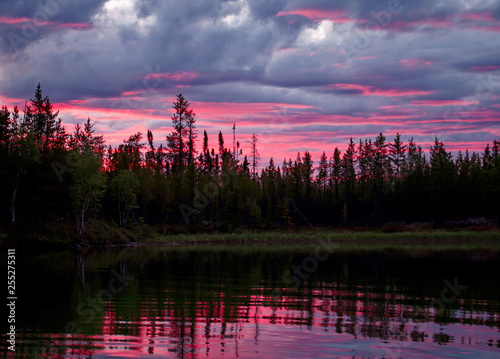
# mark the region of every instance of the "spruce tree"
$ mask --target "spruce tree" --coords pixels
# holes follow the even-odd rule
[[[182,93],[177,96],[177,101],[173,103],[174,114],[171,118],[174,129],[166,138],[167,142],[167,147],[174,172],[178,174],[182,173],[187,164],[194,159],[195,151],[195,145],[194,141],[196,137],[195,124],[196,120],[193,110],[189,108],[191,104],[183,97]]]

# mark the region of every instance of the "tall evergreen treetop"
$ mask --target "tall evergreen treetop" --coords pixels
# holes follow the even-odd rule
[[[178,94],[176,100],[173,104],[174,114],[171,118],[174,129],[166,138],[167,142],[167,146],[169,153],[169,157],[175,172],[182,173],[187,163],[193,159],[195,154],[195,145],[194,141],[196,137],[195,126],[196,119],[193,110],[189,108],[190,104],[183,96],[182,94]]]
[[[35,91],[35,95],[33,99],[30,99],[30,105],[26,104],[25,115],[24,114],[23,124],[35,137],[42,151],[44,151],[56,144],[64,145],[66,134],[60,118],[58,120],[59,111],[54,112],[53,107],[48,97],[49,96],[43,97],[40,82]]]

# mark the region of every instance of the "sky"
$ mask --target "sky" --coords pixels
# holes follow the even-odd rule
[[[384,1],[356,0],[321,1],[317,0],[194,0],[172,1],[148,0],[0,0],[0,105],[24,107],[26,99],[31,98],[39,81],[70,132],[89,117],[108,144],[115,146],[134,133],[152,131],[157,145],[166,143],[165,136],[172,131],[172,104],[177,94],[182,93],[196,114],[200,150],[204,129],[208,134],[211,147],[217,147],[217,133],[222,130],[227,146],[232,148],[232,126],[236,122],[236,136],[245,154],[250,155],[251,133],[257,133],[261,164],[267,164],[271,155],[279,165],[285,157],[295,159],[297,152],[310,151],[317,165],[322,150],[331,156],[336,146],[344,150],[350,137],[357,141],[384,133],[390,142],[399,131],[406,142],[411,137],[427,151],[436,136],[452,151],[482,151],[486,144],[500,137],[500,0],[392,0]]]

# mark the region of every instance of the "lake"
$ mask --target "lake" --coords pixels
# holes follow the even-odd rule
[[[337,253],[318,246],[296,251],[283,246],[146,246],[67,251],[29,252],[18,247],[16,251],[16,352],[7,351],[7,319],[3,320],[1,356],[11,358],[118,358],[122,357],[197,358],[457,358],[461,357],[500,358],[500,258],[498,253],[409,253],[394,251]],[[2,249],[3,274],[7,274],[7,251]]]

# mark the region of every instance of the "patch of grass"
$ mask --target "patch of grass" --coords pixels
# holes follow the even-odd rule
[[[0,239],[1,243],[25,243],[31,247],[37,246],[42,248],[57,245],[70,246],[76,244],[83,246],[100,246],[140,244],[163,245],[178,245],[224,247],[255,246],[266,247],[270,250],[288,249],[295,250],[312,250],[319,245],[338,251],[384,251],[391,250],[416,251],[475,251],[479,250],[500,251],[500,230],[496,228],[478,230],[466,229],[438,229],[418,227],[414,228],[406,227],[402,230],[396,227],[366,230],[358,228],[344,229],[316,228],[259,231],[243,229],[230,233],[214,232],[209,233],[203,232],[203,228],[194,228],[183,226],[171,227],[139,225],[124,229],[108,222],[97,219],[88,220],[84,238],[76,236],[74,224],[61,222],[18,227],[5,239]]]
[[[275,231],[257,232],[245,231],[237,233],[184,234],[176,235],[159,235],[140,242],[152,244],[167,244],[216,245],[255,245],[260,244],[305,247],[313,247],[320,244],[336,250],[387,250],[391,249],[402,250],[430,250],[435,251],[458,250],[500,250],[500,231],[496,230],[481,231],[459,230],[435,230],[392,232],[385,232],[381,230],[359,231],[316,230],[289,231]]]

